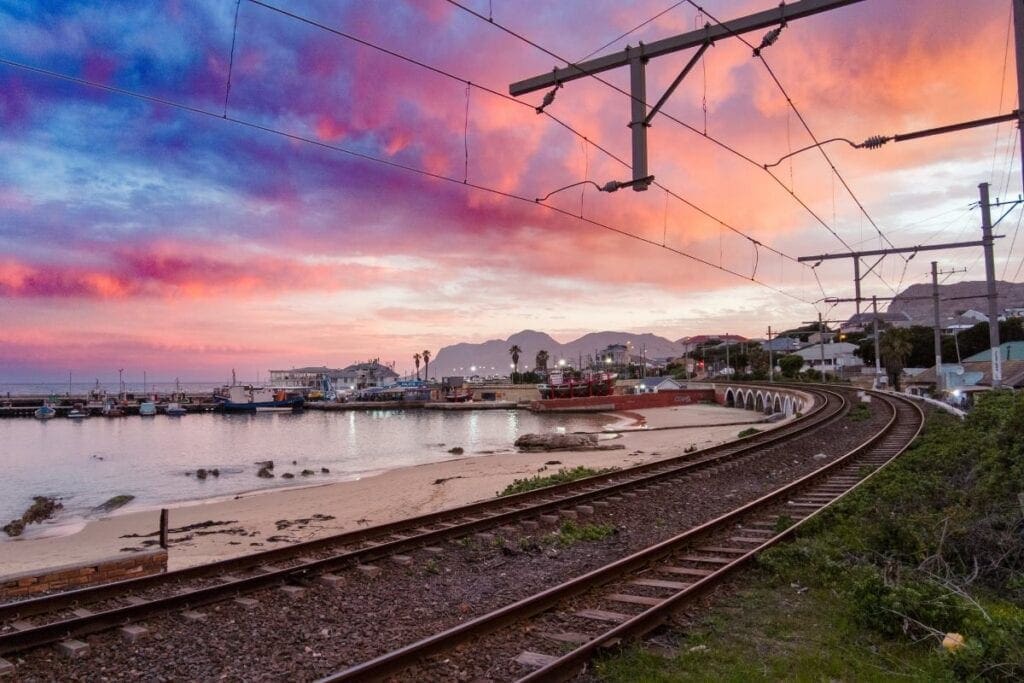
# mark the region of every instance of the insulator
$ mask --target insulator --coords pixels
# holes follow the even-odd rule
[[[891,138],[885,136],[878,135],[872,136],[859,145],[861,148],[873,149],[879,148],[891,140]]]

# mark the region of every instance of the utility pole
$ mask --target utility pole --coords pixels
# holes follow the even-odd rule
[[[979,187],[982,216],[982,227],[986,277],[988,294],[989,332],[991,352],[991,367],[992,389],[1000,389],[1002,379],[997,295],[996,291],[992,227],[989,198],[989,183],[981,183]],[[1014,3],[1016,17],[1018,12],[1016,8],[1019,1]]]
[[[727,332],[725,336],[726,360],[726,371],[727,377],[731,377],[731,373],[729,371],[731,367],[730,361],[729,350],[729,336]]]
[[[631,130],[633,161],[633,180],[629,183],[635,191],[645,191],[653,180],[647,170],[647,132],[652,120],[704,53],[715,41],[767,28],[782,26],[795,20],[860,2],[863,0],[796,0],[776,7],[714,25],[708,23],[702,28],[634,47],[628,46],[623,50],[560,68],[510,84],[509,93],[516,97],[547,88],[552,88],[544,98],[544,104],[536,109],[539,114],[553,102],[558,88],[571,81],[625,66],[630,68],[630,121],[628,126]],[[648,110],[646,94],[646,64],[652,59],[692,48],[698,49],[657,102]],[[777,28],[763,38],[759,49],[767,47],[778,39]]]
[[[1015,43],[1015,52],[1018,89],[1018,127],[1024,130],[1024,0],[1012,0],[1012,8]],[[1020,141],[1022,153],[1022,159],[1024,159],[1024,135]]]
[[[873,335],[874,341],[876,385],[881,374],[880,352],[878,319],[877,306],[877,297],[873,296],[872,299],[873,321]]]
[[[768,335],[769,366],[769,382],[773,382],[773,373],[774,363],[773,358],[772,335],[772,330],[769,324],[767,333]]]
[[[941,393],[943,387],[940,318],[938,279],[937,261],[931,261],[931,267],[933,298],[934,349],[935,355],[936,383],[936,394]]]
[[[824,320],[822,314],[819,312],[817,321],[804,321],[800,324],[809,325],[817,323],[819,332],[820,361],[821,367],[822,383],[825,383],[824,342],[824,327],[825,323],[831,323],[840,324],[845,321],[835,320]],[[833,374],[835,374],[835,358],[833,358]]]

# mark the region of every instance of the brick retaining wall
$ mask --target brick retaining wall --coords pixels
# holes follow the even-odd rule
[[[114,582],[131,578],[165,572],[167,568],[167,550],[157,549],[132,553],[96,561],[85,564],[54,567],[4,576],[0,576],[0,600],[32,596],[51,591],[63,591],[86,586]]]
[[[603,396],[539,400],[530,403],[531,410],[538,411],[594,407],[605,407],[609,410],[619,411],[693,404],[702,401],[715,402],[715,393],[713,389],[689,389],[645,394]]]

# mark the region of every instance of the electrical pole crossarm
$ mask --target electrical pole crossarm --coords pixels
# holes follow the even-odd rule
[[[930,245],[922,245],[907,247],[840,253],[798,257],[798,262],[819,261],[849,258],[860,258],[868,256],[887,255],[901,253],[914,253],[928,251],[984,246],[988,243],[984,240],[978,241],[960,242]],[[1001,238],[1005,235],[992,235],[993,239]]]
[[[639,57],[645,60],[698,46],[724,38],[759,30],[859,2],[863,0],[800,0],[736,19],[642,45],[638,56],[636,47],[561,68],[511,84],[509,90],[511,95],[518,96],[591,75],[600,73],[629,64],[630,60]]]

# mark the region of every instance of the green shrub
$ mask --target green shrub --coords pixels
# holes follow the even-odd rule
[[[612,472],[618,469],[614,467],[608,468],[596,469],[583,466],[578,466],[571,469],[560,468],[556,473],[548,475],[537,475],[528,478],[516,479],[503,490],[495,495],[501,497],[525,492],[559,484],[566,483],[589,477]]]
[[[747,428],[738,433],[738,438],[742,438],[756,434],[760,433],[762,431],[753,427]]]

